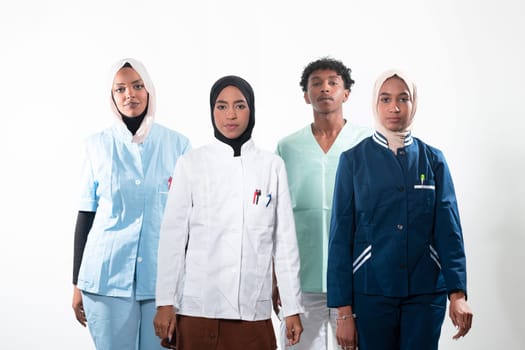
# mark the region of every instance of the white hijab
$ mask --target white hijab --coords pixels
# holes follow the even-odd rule
[[[112,97],[113,83],[116,73],[128,62],[141,78],[149,95],[148,105],[146,114],[139,128],[133,136],[131,142],[140,144],[145,140],[153,123],[156,109],[156,92],[152,81],[144,65],[138,60],[131,58],[124,58],[114,63],[110,69],[108,76],[110,80],[110,93],[109,97],[111,109],[118,120],[123,123],[121,115]]]
[[[372,108],[375,118],[376,130],[382,134],[387,139],[389,148],[396,154],[398,148],[404,147],[405,138],[410,134],[417,107],[417,91],[416,86],[412,80],[402,71],[395,69],[390,69],[381,74],[377,79],[373,87],[372,102]],[[404,130],[398,131],[391,131],[382,125],[378,112],[378,99],[380,90],[385,81],[393,77],[398,77],[404,81],[408,88],[412,104],[412,109],[407,126]]]

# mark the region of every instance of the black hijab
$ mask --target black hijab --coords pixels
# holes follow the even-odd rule
[[[243,79],[237,76],[230,75],[221,78],[212,86],[210,94],[210,103],[212,124],[214,129],[214,135],[218,140],[231,146],[234,151],[234,157],[240,156],[240,153],[242,145],[251,138],[251,134],[255,123],[255,114],[254,95],[253,90],[249,83]],[[215,124],[214,117],[214,109],[218,95],[226,86],[233,86],[238,88],[246,99],[250,111],[249,120],[246,130],[237,138],[233,139],[230,139],[226,137],[220,132]]]

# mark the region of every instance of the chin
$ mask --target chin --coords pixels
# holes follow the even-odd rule
[[[127,114],[126,115],[131,118],[137,117],[141,115],[144,112],[142,111],[143,112],[132,111],[131,113]]]

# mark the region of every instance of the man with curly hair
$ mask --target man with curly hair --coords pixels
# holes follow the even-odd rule
[[[332,58],[325,57],[309,63],[303,70],[300,82],[306,103],[312,105],[313,115],[313,122],[279,141],[276,152],[284,159],[288,175],[300,254],[300,274],[305,312],[302,317],[304,331],[300,342],[292,349],[310,349],[321,350],[328,349],[330,342],[336,349],[335,328],[336,309],[327,308],[326,291],[326,276],[329,226],[331,214],[333,190],[336,170],[341,152],[350,148],[372,133],[372,129],[351,124],[343,115],[343,104],[348,100],[354,81],[351,77],[351,70],[340,61]],[[279,309],[278,285],[274,285],[274,308],[277,314]],[[285,340],[285,332],[281,331],[281,347]],[[332,330],[329,342],[330,326]]]

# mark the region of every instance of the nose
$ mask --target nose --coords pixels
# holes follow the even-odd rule
[[[231,108],[230,110],[229,108],[226,115],[227,119],[233,120],[237,118],[235,108]]]
[[[134,93],[133,89],[129,88],[127,89],[126,90],[126,98],[129,99],[134,97]]]
[[[401,112],[400,111],[400,109],[398,105],[396,104],[398,103],[394,103],[392,106],[391,111],[395,113]]]
[[[328,82],[329,81],[324,81],[326,82],[323,82],[321,89],[322,92],[329,92],[330,90],[330,86]]]

